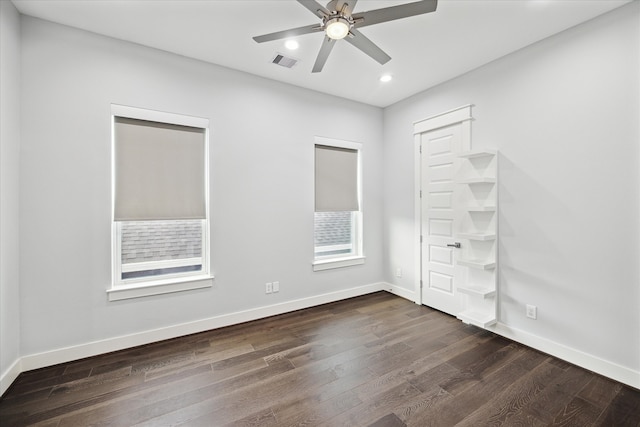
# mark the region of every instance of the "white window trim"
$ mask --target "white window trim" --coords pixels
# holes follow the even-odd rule
[[[358,152],[358,193],[360,210],[355,215],[356,226],[352,237],[354,246],[357,248],[358,255],[351,255],[324,256],[319,258],[315,258],[315,245],[313,255],[314,259],[312,263],[313,271],[321,271],[364,264],[366,259],[364,255],[363,228],[362,180],[362,143],[316,136],[314,139],[314,147],[318,145],[357,150]]]
[[[165,269],[189,266],[202,264],[203,260],[201,256],[194,258],[190,258],[172,259],[156,261],[148,261],[122,264],[121,272],[125,273],[159,269]]]
[[[109,301],[113,301],[155,295],[212,287],[214,277],[211,271],[210,260],[210,223],[209,200],[209,119],[119,105],[111,103],[111,146],[112,160],[111,169],[112,207],[111,211],[112,235],[112,276],[111,286],[107,291]],[[203,222],[202,237],[202,270],[200,274],[184,273],[163,276],[161,279],[155,278],[151,280],[143,278],[121,280],[122,264],[120,260],[121,234],[118,229],[120,224],[113,219],[113,205],[115,198],[115,162],[114,149],[115,145],[114,130],[115,117],[121,117],[201,128],[205,130],[205,198],[206,218]]]
[[[212,287],[214,277],[210,275],[194,275],[186,277],[143,282],[132,285],[120,286],[115,286],[107,290],[109,301],[114,301],[177,292]]]
[[[324,248],[323,252],[330,252],[339,251],[353,247],[353,244],[341,244],[339,245],[331,245],[321,246],[320,248]],[[321,259],[326,256],[317,256],[316,255],[316,259]],[[335,256],[331,255],[330,255],[326,257],[331,257],[335,258]]]
[[[350,256],[348,257],[339,258],[323,259],[318,259],[313,262],[313,271],[321,271],[352,266],[365,264],[366,256]]]

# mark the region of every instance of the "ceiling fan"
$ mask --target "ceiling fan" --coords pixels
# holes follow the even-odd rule
[[[352,13],[358,0],[331,0],[325,8],[315,0],[296,0],[323,21],[320,23],[253,37],[255,41],[259,43],[293,37],[321,31],[325,32],[325,38],[311,72],[316,73],[322,70],[334,45],[337,40],[344,39],[351,44],[381,64],[388,62],[392,58],[361,33],[358,29],[366,26],[432,12],[437,9],[437,0],[423,0],[364,12]]]

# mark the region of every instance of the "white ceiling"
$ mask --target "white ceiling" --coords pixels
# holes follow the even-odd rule
[[[493,60],[625,4],[632,0],[440,0],[436,12],[365,27],[360,31],[393,58],[382,66],[343,40],[337,43],[321,73],[312,74],[311,70],[323,38],[321,33],[298,36],[300,48],[289,52],[284,46],[284,40],[258,44],[252,40],[252,36],[318,23],[320,19],[293,0],[12,0],[18,10],[24,14],[156,48],[276,80],[380,107],[384,107],[485,64]],[[386,0],[358,0],[355,13],[410,2]],[[299,63],[292,70],[270,63],[277,53],[298,59]],[[391,82],[381,83],[378,77],[388,72],[394,77]]]

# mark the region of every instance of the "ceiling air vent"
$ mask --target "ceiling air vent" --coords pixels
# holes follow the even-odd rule
[[[288,68],[293,68],[291,67],[295,66],[298,61],[298,60],[292,58],[286,57],[281,54],[276,54],[276,55],[272,61],[272,63]]]

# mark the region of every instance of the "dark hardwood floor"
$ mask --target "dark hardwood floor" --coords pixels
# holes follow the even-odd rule
[[[161,426],[178,425],[201,426],[455,426],[640,426],[640,392],[529,348],[461,322],[442,313],[382,292],[278,316],[32,371],[21,374],[0,401],[0,426],[38,425],[43,426]]]

